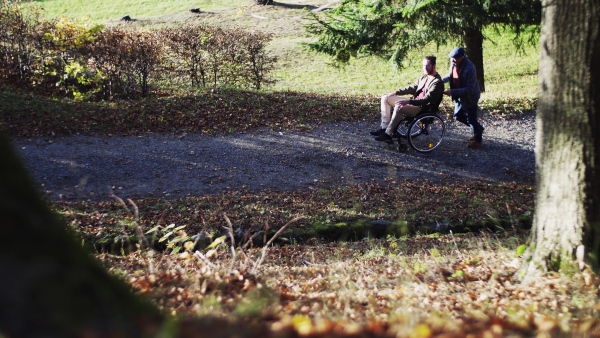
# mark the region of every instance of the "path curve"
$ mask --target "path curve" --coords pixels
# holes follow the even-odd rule
[[[297,131],[289,132],[258,131],[249,133],[211,137],[192,134],[175,135],[151,134],[140,136],[93,137],[80,135],[50,139],[13,139],[13,144],[24,160],[28,169],[50,200],[108,200],[111,191],[122,198],[199,196],[244,188],[250,191],[310,189],[334,185],[360,184],[367,182],[399,182],[405,179],[428,180],[478,179],[493,182],[534,182],[534,166],[535,114],[529,114],[517,119],[503,120],[490,117],[482,119],[486,129],[483,147],[475,150],[465,148],[469,129],[456,122],[448,121],[448,133],[442,145],[430,154],[420,154],[411,149],[404,153],[398,153],[396,146],[374,141],[367,131],[378,127],[375,122],[340,123],[321,125],[309,132]]]

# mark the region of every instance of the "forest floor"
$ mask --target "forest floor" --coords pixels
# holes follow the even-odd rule
[[[526,112],[504,115],[482,110],[481,117],[486,129],[483,148],[467,150],[468,129],[446,117],[449,132],[442,146],[429,154],[399,153],[393,146],[373,141],[367,132],[378,127],[376,105],[361,105],[355,100],[352,119],[342,113],[329,115],[330,121],[310,123],[327,112],[328,105],[310,105],[313,109],[287,123],[279,114],[253,111],[243,118],[261,122],[254,128],[214,119],[212,123],[194,121],[195,115],[179,116],[187,122],[177,131],[177,119],[147,110],[149,124],[162,118],[161,132],[145,133],[154,126],[130,124],[129,130],[110,122],[131,116],[117,109],[109,109],[91,125],[61,122],[59,116],[74,117],[64,112],[50,120],[36,115],[29,120],[5,114],[3,124],[10,127],[13,143],[50,203],[87,242],[152,231],[166,246],[163,251],[143,250],[97,253],[97,257],[115,274],[125,279],[136,291],[152,299],[162,310],[181,319],[180,336],[198,336],[198,328],[214,327],[226,338],[243,325],[247,337],[334,336],[372,337],[419,336],[566,336],[594,335],[600,323],[597,308],[598,279],[586,271],[567,275],[549,274],[524,284],[518,279],[523,245],[527,241],[528,231],[517,226],[520,218],[533,213],[535,112]],[[415,227],[433,224],[475,222],[490,219],[508,219],[515,226],[489,232],[414,234],[335,242],[317,238],[303,242],[288,241],[287,245],[255,247],[247,237],[232,248],[223,233],[245,232],[250,236],[273,236],[269,229],[298,228],[340,224],[357,219],[404,221]],[[196,251],[190,243],[201,234],[208,234],[213,245]]]

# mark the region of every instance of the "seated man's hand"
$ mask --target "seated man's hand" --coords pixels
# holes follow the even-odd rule
[[[396,105],[402,106],[406,105],[410,103],[410,100],[408,99],[403,99],[398,101],[397,100]]]

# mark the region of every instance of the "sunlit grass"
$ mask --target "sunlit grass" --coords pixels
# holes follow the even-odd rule
[[[159,1],[161,0],[122,0],[118,1],[100,0],[93,1],[83,0],[43,0],[26,3],[28,5],[36,5],[42,7],[49,17],[55,17],[64,16],[75,19],[88,18],[98,22],[117,20],[126,15],[136,19],[147,19],[155,17],[189,11],[192,8],[200,8],[206,11],[218,11],[237,7],[249,3],[249,0],[195,0],[191,1],[179,0]]]
[[[532,45],[525,45],[523,51],[517,51],[514,46],[512,39],[513,35],[509,33],[499,34],[489,30],[488,35],[489,39],[484,44],[484,61],[487,92],[483,95],[482,99],[517,98],[537,98],[538,44]]]
[[[305,1],[299,0],[287,1],[277,6],[255,6],[251,0],[227,0],[219,1],[203,0],[188,2],[180,0],[167,1],[133,0],[114,2],[106,0],[91,1],[69,0],[52,0],[28,3],[43,6],[48,17],[67,16],[74,19],[89,17],[99,23],[117,22],[122,16],[127,15],[140,20],[131,25],[163,25],[176,22],[203,23],[271,32],[275,35],[269,47],[271,52],[279,58],[278,66],[274,73],[277,82],[266,91],[290,91],[348,95],[359,94],[379,95],[412,83],[421,72],[421,61],[423,56],[432,54],[438,56],[438,72],[445,76],[450,68],[447,53],[456,45],[438,46],[432,45],[410,52],[404,63],[404,69],[400,70],[386,60],[375,57],[354,59],[342,68],[332,66],[329,57],[308,52],[305,44],[313,39],[304,32],[303,27],[306,23],[306,10],[296,7],[287,7],[282,5],[310,5]],[[522,53],[517,53],[512,41],[514,35],[510,32],[497,33],[489,28],[485,33],[487,39],[484,44],[484,62],[486,81],[486,91],[482,96],[482,101],[503,101],[507,99],[533,99],[537,97],[537,66],[538,62],[537,45],[526,45]],[[188,10],[196,7],[210,14],[194,16]]]
[[[274,41],[272,45],[274,52],[280,56],[280,66],[276,72],[276,77],[280,81],[274,85],[273,90],[289,90],[305,92],[316,91],[323,93],[364,94],[379,94],[389,92],[413,83],[421,73],[421,60],[424,55],[436,55],[438,59],[438,72],[443,76],[447,75],[449,68],[449,61],[447,54],[455,45],[441,46],[430,46],[418,51],[412,51],[405,61],[403,69],[399,70],[387,60],[375,57],[366,57],[352,60],[342,68],[334,67],[328,57],[312,53],[308,53],[302,43],[310,40],[306,37],[291,41]],[[491,31],[487,34],[494,40],[489,40],[484,43],[484,65],[486,80],[486,91],[482,96],[482,100],[505,98],[537,98],[537,45],[528,45],[518,54],[512,42],[510,32],[503,37]]]

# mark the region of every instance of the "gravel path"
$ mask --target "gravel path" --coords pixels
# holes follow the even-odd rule
[[[492,182],[517,181],[534,183],[534,168],[535,114],[531,113],[514,119],[504,120],[488,116],[480,119],[485,128],[484,145],[481,149],[467,149],[468,127],[453,121],[447,121],[448,132],[441,146],[429,154],[420,154],[410,148],[406,153],[398,153],[396,146],[374,141],[368,132],[378,126],[377,122],[338,123],[319,126],[310,132],[258,132],[212,137],[191,134],[181,135],[148,134],[143,136],[107,137],[74,136],[50,139],[14,139],[13,144],[24,160],[30,171],[50,200],[107,200],[111,191],[122,198],[198,196],[242,189],[253,191],[272,189],[281,191],[366,182],[381,182],[385,179],[453,180],[457,178],[488,180]]]

